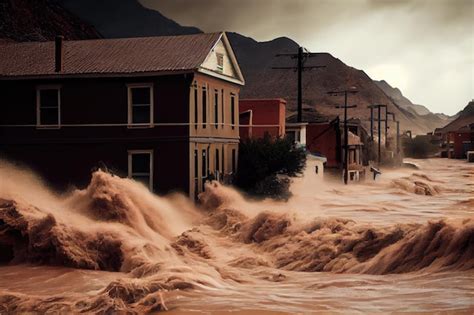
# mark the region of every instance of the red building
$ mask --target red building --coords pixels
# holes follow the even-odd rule
[[[326,167],[333,168],[339,167],[341,160],[341,135],[339,127],[339,120],[337,118],[329,122],[310,122],[306,127],[306,145],[309,152],[327,157]]]
[[[265,134],[269,134],[272,137],[283,137],[285,134],[285,121],[286,101],[282,99],[279,98],[275,99],[244,99],[239,101],[240,125],[240,139],[253,138],[262,138]]]
[[[474,123],[470,126],[466,126],[456,131],[450,132],[449,131],[448,136],[449,142],[453,144],[452,149],[449,153],[450,153],[449,157],[457,159],[465,159],[467,156],[467,151],[470,151],[474,149]]]

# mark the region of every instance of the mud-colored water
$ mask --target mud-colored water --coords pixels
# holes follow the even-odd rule
[[[52,192],[31,172],[20,170],[5,162],[0,163],[0,293],[0,313],[34,312],[45,313],[128,311],[137,313],[167,311],[171,314],[193,313],[234,314],[261,313],[265,314],[326,312],[363,313],[407,312],[412,313],[452,312],[469,314],[474,312],[474,165],[448,159],[412,160],[420,169],[385,170],[379,179],[361,184],[345,186],[335,181],[316,177],[308,170],[304,177],[295,179],[292,188],[294,195],[288,202],[251,202],[230,188],[212,184],[202,196],[202,208],[196,208],[182,196],[157,197],[135,182],[100,172],[94,173],[88,188],[61,195]]]

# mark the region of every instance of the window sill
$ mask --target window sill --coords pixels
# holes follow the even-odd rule
[[[37,124],[36,129],[61,129],[61,126],[59,125],[38,125]]]
[[[127,127],[129,129],[147,129],[154,128],[154,125],[152,124],[128,124]]]

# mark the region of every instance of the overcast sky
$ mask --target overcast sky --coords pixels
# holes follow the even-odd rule
[[[454,114],[463,108],[474,96],[474,0],[263,0],[139,0],[144,6],[156,9],[166,16],[183,25],[195,26],[207,32],[220,31],[235,31],[263,42],[283,35],[289,37],[313,52],[328,52],[349,65],[366,71],[375,80],[384,79],[393,86],[399,88],[412,102],[425,105],[434,112],[443,112],[447,114]]]

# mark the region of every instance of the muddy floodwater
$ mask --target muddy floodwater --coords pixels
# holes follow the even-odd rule
[[[345,186],[333,179],[317,177],[308,169],[303,177],[295,179],[292,185],[293,197],[287,202],[251,201],[229,187],[211,184],[202,196],[202,206],[197,208],[181,195],[157,197],[135,182],[100,172],[94,173],[87,188],[62,194],[53,192],[31,172],[19,169],[6,162],[0,162],[0,314],[28,312],[41,313],[89,313],[125,311],[133,313],[208,314],[404,313],[429,314],[436,312],[474,314],[474,164],[456,160],[430,159],[426,160],[406,160],[419,168],[385,169],[377,180]]]

